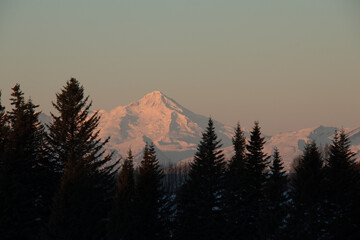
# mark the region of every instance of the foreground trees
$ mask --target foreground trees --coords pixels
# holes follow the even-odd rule
[[[3,164],[2,163],[4,158],[5,144],[6,146],[8,128],[7,123],[7,116],[5,111],[5,107],[1,104],[1,90],[0,92],[0,164]],[[1,168],[1,165],[0,166]]]
[[[292,207],[293,212],[292,212],[289,230],[292,238],[295,239],[319,239],[322,233],[323,223],[322,219],[323,209],[322,209],[324,200],[323,189],[323,179],[324,175],[323,168],[323,160],[319,150],[314,142],[306,144],[304,153],[300,160],[294,169],[294,173],[291,180],[293,206]],[[305,229],[302,231],[297,231],[300,229]]]
[[[232,140],[233,144],[234,151],[234,155],[229,162],[228,167],[225,173],[225,177],[224,208],[224,213],[227,223],[227,231],[229,231],[228,235],[229,239],[242,239],[246,229],[247,223],[245,218],[245,214],[247,210],[245,204],[245,190],[247,182],[247,177],[246,146],[246,140],[243,131],[242,131],[239,123],[238,123]]]
[[[324,170],[325,179],[324,180],[324,188],[326,200],[326,209],[324,219],[326,219],[327,224],[326,229],[330,236],[336,239],[354,238],[353,239],[360,237],[360,224],[358,216],[360,215],[358,204],[359,206],[360,184],[360,175],[356,168],[355,157],[355,153],[350,150],[350,141],[348,136],[343,129],[338,132],[336,132],[333,141],[329,148],[328,158]]]
[[[146,143],[143,154],[143,158],[138,169],[138,173],[136,177],[136,185],[135,180],[132,151],[129,151],[127,157],[124,161],[118,180],[117,192],[114,201],[113,207],[110,213],[109,230],[109,239],[122,239],[126,240],[135,239],[170,239],[170,233],[168,199],[167,199],[162,185],[163,173],[160,167],[157,159],[154,145]]]
[[[189,174],[189,178],[181,189],[178,198],[178,227],[176,235],[176,239],[222,239],[225,237],[223,232],[224,220],[221,213],[222,206],[223,182],[223,173],[225,169],[224,155],[222,153],[220,141],[217,137],[212,119],[209,119],[208,125],[202,136],[202,140],[198,146]]]
[[[210,118],[198,147],[189,171],[170,171],[171,174],[182,174],[171,178],[182,179],[171,186],[168,194],[164,190],[164,173],[159,164],[154,143],[146,144],[141,161],[138,167],[130,150],[121,167],[119,174],[115,177],[118,161],[111,161],[111,154],[106,154],[104,147],[108,140],[101,141],[98,126],[100,119],[98,112],[90,113],[90,104],[84,94],[84,89],[76,79],[70,79],[58,95],[54,106],[58,113],[52,115],[53,120],[46,132],[38,120],[39,114],[31,100],[25,101],[19,85],[15,85],[11,97],[12,110],[7,112],[0,103],[0,239],[290,239],[360,239],[360,168],[351,149],[349,136],[342,130],[337,132],[323,156],[314,142],[307,144],[303,153],[289,173],[285,172],[279,151],[275,148],[271,159],[264,151],[265,138],[261,136],[259,125],[256,121],[249,139],[245,139],[244,133],[238,124],[235,130],[233,140],[234,153],[227,165],[221,147],[221,143],[215,131],[214,122]]]
[[[267,239],[280,239],[283,235],[283,230],[286,225],[283,220],[285,220],[289,210],[288,203],[289,198],[288,193],[288,178],[283,166],[283,162],[279,152],[275,146],[272,158],[272,162],[270,166],[269,176],[265,184],[265,194],[266,206],[265,217],[264,232],[266,232]]]
[[[114,174],[114,164],[110,164],[111,154],[105,155],[104,146],[108,140],[107,138],[103,143],[98,136],[99,134],[98,126],[100,117],[98,112],[89,115],[89,110],[91,103],[87,105],[88,97],[84,98],[84,92],[83,88],[76,79],[71,79],[57,96],[57,101],[53,104],[59,115],[52,114],[53,120],[49,127],[48,144],[48,150],[53,162],[56,172],[60,177],[60,187],[55,194],[48,226],[48,235],[53,239],[98,239],[106,234],[105,221],[107,217],[113,194]]]
[[[135,198],[135,225],[137,229],[142,229],[142,231],[136,230],[136,239],[169,239],[168,218],[169,220],[166,198],[162,184],[163,174],[156,156],[155,147],[152,142],[150,145],[146,144],[143,155],[143,158],[139,166],[137,178]]]
[[[246,156],[246,160],[247,178],[246,185],[245,205],[247,209],[245,215],[247,224],[246,229],[245,238],[250,239],[257,239],[264,234],[264,224],[266,224],[264,215],[266,207],[265,194],[265,186],[268,172],[267,171],[269,156],[263,152],[265,142],[265,138],[261,136],[260,126],[258,122],[256,122],[250,134],[250,140],[246,147],[247,151]]]
[[[108,226],[109,234],[109,239],[136,239],[135,232],[136,234],[135,219],[135,177],[134,172],[133,155],[130,149],[127,156],[122,165],[121,171],[118,177],[118,184],[116,194],[110,214],[110,218]]]
[[[4,108],[0,106],[0,129],[1,133],[0,146],[0,210],[0,227],[2,239],[30,239],[39,232],[42,221],[43,197],[44,193],[40,182],[45,180],[40,178],[44,162],[45,157],[44,150],[44,128],[40,124],[38,118],[39,113],[34,110],[38,107],[33,104],[31,100],[25,101],[23,92],[20,89],[20,85],[17,84],[13,89],[11,100],[12,110],[5,114]]]

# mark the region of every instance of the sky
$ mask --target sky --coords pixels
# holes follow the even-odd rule
[[[79,80],[92,100],[94,109],[110,110],[120,105],[126,105],[155,90],[159,90],[185,107],[199,114],[211,117],[233,127],[239,121],[244,128],[251,129],[255,120],[259,121],[264,133],[269,135],[322,125],[351,128],[360,127],[360,0],[303,0],[299,1],[279,0],[266,1],[256,0],[162,0],[97,1],[93,0],[0,0],[0,88],[2,92],[2,101],[9,110],[9,100],[11,89],[18,82],[26,97],[30,97],[44,113],[55,112],[50,102],[72,76]]]

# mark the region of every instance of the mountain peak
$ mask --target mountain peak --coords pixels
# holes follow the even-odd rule
[[[151,98],[161,97],[165,95],[160,91],[156,90],[154,91],[153,91],[145,95],[144,97]]]
[[[159,91],[154,91],[147,94],[139,100],[131,103],[125,106],[120,106],[114,109],[109,112],[103,111],[100,127],[102,129],[101,133],[101,137],[105,137],[111,135],[108,145],[108,149],[116,151],[119,155],[125,155],[130,145],[135,157],[139,156],[136,160],[140,160],[145,142],[152,142],[156,145],[159,158],[163,163],[170,162],[175,163],[185,158],[191,157],[195,153],[197,144],[200,140],[203,129],[207,127],[208,118],[194,113],[181,105],[171,98]],[[214,121],[219,132],[219,138],[223,139],[224,146],[229,146],[231,143],[232,128],[226,126],[218,122]]]
[[[151,92],[147,94],[141,99],[138,101],[150,103],[161,102],[165,102],[167,98],[162,92],[158,91],[155,91]]]
[[[177,103],[177,102],[170,98],[166,96],[166,95],[159,91],[154,91],[152,92],[147,94],[141,99],[137,102],[136,101],[136,105],[141,106],[148,108],[153,108],[160,109],[158,108],[165,109],[169,109],[174,110],[179,112],[183,112],[183,107]]]

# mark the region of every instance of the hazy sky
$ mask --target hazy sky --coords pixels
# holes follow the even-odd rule
[[[63,0],[59,1],[51,0],[0,0],[0,88],[3,94],[2,100],[8,107],[10,90],[16,83],[20,83],[23,91],[46,113],[52,110],[51,101],[55,100],[55,95],[70,77],[76,77],[84,86],[94,103],[94,108],[109,110],[119,105],[125,105],[154,90],[159,90],[194,112],[212,117],[226,124],[235,125],[238,120],[245,128],[251,128],[254,120],[259,120],[264,133],[269,134],[315,126],[320,124],[339,127],[360,127],[360,0],[274,0],[270,1],[210,0],[143,0],[115,1]]]

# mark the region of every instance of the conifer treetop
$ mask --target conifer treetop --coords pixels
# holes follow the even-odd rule
[[[83,164],[90,164],[93,169],[102,169],[108,172],[113,171],[115,164],[108,166],[113,154],[105,154],[104,146],[108,142],[109,138],[102,141],[99,136],[100,131],[98,128],[100,117],[98,111],[91,114],[89,112],[92,103],[87,103],[90,96],[84,97],[84,88],[75,78],[71,78],[62,89],[61,92],[56,94],[56,102],[52,104],[58,112],[57,116],[51,112],[53,122],[48,126],[49,132],[47,139],[49,146],[49,151],[56,160],[59,165],[59,171],[62,171],[67,161],[72,159],[78,161],[83,161]]]
[[[214,125],[213,120],[209,117],[208,125],[205,131],[203,132],[201,141],[197,148],[197,151],[194,157],[194,162],[190,165],[194,166],[192,168],[193,170],[196,165],[217,164],[222,168],[224,167],[224,156],[223,152],[220,148],[222,147],[221,140],[218,140],[217,134],[216,134]]]
[[[281,156],[280,155],[279,151],[277,147],[274,147],[273,158],[272,165],[270,167],[272,174],[273,177],[278,176],[283,176],[285,173]]]
[[[245,137],[242,130],[241,131],[240,123],[237,123],[237,127],[235,128],[235,132],[233,137],[232,140],[235,154],[234,155],[231,159],[229,165],[230,168],[245,168],[245,163],[246,151],[245,153],[246,147],[246,142]]]
[[[254,127],[250,133],[250,139],[247,145],[246,146],[247,152],[246,157],[247,155],[247,165],[248,169],[256,174],[256,175],[263,174],[268,164],[268,161],[270,157],[263,151],[264,147],[265,142],[266,144],[265,138],[261,136],[260,126],[258,121],[255,121]]]
[[[352,152],[350,148],[351,143],[350,142],[349,136],[346,134],[344,129],[339,130],[341,131],[336,131],[332,143],[329,148],[329,156],[327,160],[327,166],[335,168],[339,170],[341,169],[350,168],[354,166],[356,160],[355,157],[356,153]]]

